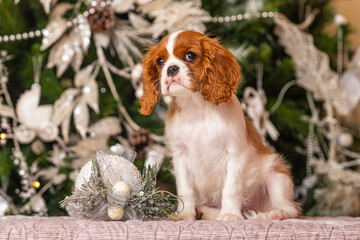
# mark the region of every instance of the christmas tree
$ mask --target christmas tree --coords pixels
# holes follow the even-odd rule
[[[349,114],[357,103],[348,104],[349,99],[344,97],[346,90],[339,87],[339,82],[349,80],[349,70],[358,71],[356,54],[347,68],[348,75],[343,74],[345,49],[348,44],[346,37],[351,28],[344,21],[338,21],[338,32],[334,35],[325,34],[324,27],[335,18],[335,13],[327,0],[274,0],[190,1],[154,0],[105,1],[97,0],[62,1],[52,0],[0,0],[0,94],[2,101],[0,107],[1,126],[0,179],[0,214],[22,214],[61,215],[65,214],[58,203],[71,193],[74,181],[81,167],[95,155],[96,151],[121,144],[138,152],[135,163],[140,170],[144,165],[155,164],[159,167],[158,182],[162,188],[175,192],[174,180],[170,172],[172,161],[168,158],[163,136],[163,120],[166,113],[166,98],[157,107],[150,117],[140,116],[138,99],[142,95],[141,60],[148,46],[154,44],[168,33],[183,29],[188,29],[208,33],[213,37],[220,37],[222,44],[229,48],[237,58],[242,68],[242,80],[238,89],[238,96],[243,102],[245,111],[252,121],[268,146],[283,154],[291,166],[298,200],[302,202],[305,215],[358,215],[357,202],[359,175],[355,159],[359,159],[356,137],[359,133],[346,131],[339,124],[341,117]],[[319,199],[326,199],[321,204]]]

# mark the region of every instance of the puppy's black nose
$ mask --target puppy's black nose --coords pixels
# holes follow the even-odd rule
[[[174,76],[178,73],[179,69],[180,68],[176,65],[171,65],[173,66],[169,66],[167,70],[167,75],[170,76]]]

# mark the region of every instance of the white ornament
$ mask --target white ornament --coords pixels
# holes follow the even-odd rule
[[[24,92],[20,97],[17,103],[16,108],[18,119],[21,124],[19,127],[15,128],[15,134],[18,138],[20,142],[25,144],[31,142],[35,138],[36,134],[44,141],[49,142],[54,141],[58,135],[58,129],[56,125],[51,122],[53,111],[53,107],[50,105],[39,105],[41,91],[41,87],[38,83],[34,83],[31,87],[31,89]]]
[[[103,176],[110,184],[115,185],[116,182],[123,181],[128,183],[131,190],[135,190],[137,185],[140,183],[140,173],[136,166],[128,160],[120,156],[113,154],[109,151],[102,150],[104,151],[98,151],[96,155],[96,159],[97,159]],[[92,161],[88,161],[82,168],[75,182],[75,188],[79,189],[84,182],[89,180],[91,173]]]
[[[144,29],[137,28],[140,32],[152,34],[153,38],[158,38],[162,33],[167,32],[171,33],[180,30],[191,30],[201,32],[205,32],[206,28],[204,23],[211,20],[209,13],[201,8],[201,0],[189,1],[183,1],[157,0],[140,6],[140,9],[151,17],[155,18],[152,24],[148,27]]]
[[[59,125],[71,116],[74,106],[74,102],[75,98],[79,93],[79,89],[69,88],[63,92],[58,100],[54,103],[54,107],[52,116],[51,121],[57,126]]]
[[[14,130],[16,138],[18,139],[20,143],[25,144],[27,144],[33,141],[36,136],[36,133],[33,131],[29,129],[24,125],[20,125],[20,126],[15,128]]]
[[[60,77],[66,70],[70,64],[75,71],[79,71],[83,58],[83,54],[87,52],[88,46],[89,48],[91,34],[90,27],[86,19],[82,17],[82,22],[78,24],[73,27],[71,32],[60,39],[51,49],[49,54],[47,66],[48,68],[57,67],[57,77]]]
[[[82,98],[79,103],[74,109],[74,123],[76,128],[80,134],[83,139],[85,139],[89,123],[89,119],[90,115],[89,114],[89,110],[87,106],[84,98]]]
[[[273,140],[277,140],[279,133],[275,127],[270,120],[268,111],[266,111],[265,106],[267,100],[264,91],[261,89],[257,91],[251,87],[246,87],[244,91],[244,96],[243,101],[245,104],[245,110],[247,114],[252,121],[256,129],[261,136],[265,138],[267,133]]]
[[[248,13],[255,13],[260,12],[263,7],[263,5],[264,5],[262,0],[248,0],[246,3],[246,8],[245,12]]]
[[[37,155],[39,155],[45,151],[45,147],[43,143],[39,140],[34,141],[31,145],[31,150]]]
[[[119,181],[114,184],[112,189],[112,193],[118,197],[123,198],[128,198],[130,195],[130,188],[128,184],[126,182],[122,181]]]
[[[133,87],[135,91],[135,95],[138,99],[142,97],[143,95],[143,88],[142,79],[143,69],[141,64],[136,64],[138,65],[135,65],[131,72],[131,82]]]
[[[339,144],[344,147],[350,147],[353,143],[353,137],[350,133],[342,132],[340,134],[339,132],[338,138],[337,136],[338,142]]]
[[[285,49],[286,53],[290,55],[292,58],[296,72],[296,78],[297,84],[313,94],[314,99],[329,102],[337,111],[341,115],[347,115],[350,111],[349,104],[343,89],[339,88],[339,80],[340,76],[330,68],[329,61],[329,56],[315,47],[312,35],[303,31],[296,25],[289,21],[284,15],[278,14],[278,17],[274,19],[276,24],[275,31],[276,34],[279,38],[279,42]]]
[[[350,110],[352,110],[357,106],[359,101],[360,101],[360,46],[356,51],[351,61],[348,65],[348,68],[344,73],[340,80],[339,85],[340,83],[340,88],[346,93],[345,96],[347,98],[349,105]]]
[[[343,15],[339,14],[336,14],[334,18],[334,20],[335,24],[339,26],[344,25],[348,22],[347,21],[346,19]]]
[[[9,207],[9,204],[7,200],[0,195],[0,216],[4,216],[5,214],[5,213]]]
[[[118,207],[116,208],[108,208],[108,215],[110,219],[115,220],[120,220],[124,215],[124,209],[122,207]]]
[[[360,80],[359,78],[353,70],[349,69],[347,70],[346,70],[342,77],[340,81],[340,86],[346,93],[346,95],[345,95],[348,100],[349,104],[349,108],[352,110],[355,108],[360,100]]]
[[[85,165],[88,161],[95,157],[98,150],[105,149],[108,147],[108,143],[109,137],[104,137],[98,136],[93,138],[93,137],[86,138],[79,141],[78,141],[76,145],[71,147],[71,150],[75,153],[76,159],[76,160],[72,162],[71,166],[75,169],[79,169]]]
[[[101,119],[95,123],[91,125],[88,129],[88,132],[94,133],[96,137],[97,136],[101,136],[106,137],[114,136],[122,132],[120,119],[116,117],[107,117]]]
[[[84,85],[83,90],[83,97],[88,105],[94,110],[96,114],[99,114],[99,101],[98,94],[99,90],[98,89],[98,85],[95,79],[95,77],[93,77]]]
[[[14,118],[15,116],[14,110],[9,106],[5,105],[2,105],[1,103],[0,108],[0,116]]]
[[[36,195],[30,199],[31,206],[31,210],[37,213],[43,213],[43,214],[47,212],[47,207],[44,199],[39,195]]]
[[[101,47],[105,48],[105,49],[109,47],[110,43],[110,32],[106,31],[102,32],[97,32],[93,34],[95,42],[99,44]]]
[[[50,16],[50,19],[49,23],[43,33],[44,36],[42,40],[42,45],[40,49],[42,50],[42,51],[46,49],[58,40],[65,32],[67,28],[66,21],[66,19],[62,17],[66,12],[67,11],[71,9],[73,5],[68,3],[61,3],[56,6],[54,10]],[[50,7],[49,5],[49,9],[50,11]]]
[[[115,12],[119,13],[123,13],[127,12],[132,9],[134,8],[134,4],[133,6],[134,0],[113,0],[111,6]]]
[[[40,0],[40,1],[43,6],[44,10],[46,14],[49,14],[50,12],[51,7],[55,5],[56,4],[58,0]],[[18,2],[21,0],[16,0],[16,2]]]
[[[58,127],[57,127],[52,123],[48,122],[43,126],[42,127],[38,133],[39,136],[43,141],[48,142],[54,141],[58,135],[59,132]]]
[[[30,129],[35,130],[40,130],[40,128],[50,121],[51,115],[53,110],[51,105],[39,105],[41,93],[41,87],[38,83],[34,83],[30,90],[26,90],[20,97],[16,105],[16,111],[18,118],[19,122],[23,124]]]
[[[165,160],[165,155],[166,151],[165,147],[161,146],[157,144],[155,144],[150,147],[146,149],[146,158],[144,166],[147,168],[150,168],[151,166],[155,167],[156,171],[159,171],[160,167],[161,168],[164,158]]]
[[[94,64],[92,64],[85,67],[83,68],[76,73],[74,79],[74,83],[77,88],[83,87],[89,80],[91,77],[92,73],[94,69]]]

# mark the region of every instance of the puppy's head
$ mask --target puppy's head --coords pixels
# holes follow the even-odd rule
[[[159,44],[151,48],[143,60],[143,88],[144,92],[140,102],[141,107],[140,112],[145,115],[149,115],[153,108],[160,98],[160,95],[169,95],[174,97],[185,98],[190,96],[194,92],[199,91],[207,102],[217,105],[230,99],[232,94],[236,92],[237,84],[240,80],[240,68],[233,54],[225,48],[219,44],[218,39],[212,39],[200,33],[192,31],[182,31],[170,34],[161,40]]]

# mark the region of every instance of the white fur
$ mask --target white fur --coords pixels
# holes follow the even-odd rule
[[[162,95],[169,95],[173,97],[180,110],[166,120],[165,134],[167,138],[167,144],[172,153],[174,169],[178,194],[184,203],[185,207],[179,218],[185,220],[195,220],[195,207],[202,209],[212,209],[206,219],[212,219],[216,216],[218,220],[235,220],[242,219],[244,210],[249,210],[248,217],[258,216],[251,211],[255,211],[259,217],[275,218],[282,214],[286,217],[296,217],[298,213],[296,205],[293,201],[292,182],[287,176],[273,171],[275,165],[279,163],[279,156],[275,154],[260,154],[248,143],[246,125],[241,105],[234,93],[229,102],[223,103],[216,106],[205,101],[200,93],[190,91],[190,83],[189,70],[181,59],[177,59],[173,54],[177,33],[170,35],[167,47],[170,57],[165,64],[162,71],[161,84]],[[169,89],[166,85],[166,68],[174,64],[180,67],[179,83],[171,84]]]
[[[189,96],[190,92],[186,90],[190,90],[191,86],[190,78],[188,77],[189,71],[182,59],[175,57],[173,52],[175,44],[176,38],[181,31],[179,31],[171,34],[166,45],[166,48],[169,54],[169,57],[163,67],[161,75],[161,93],[165,96],[170,94],[172,96],[180,96],[184,97],[184,95]],[[182,82],[170,84],[168,87],[167,80],[167,72],[168,66],[176,65],[180,67],[179,73],[179,77]]]

